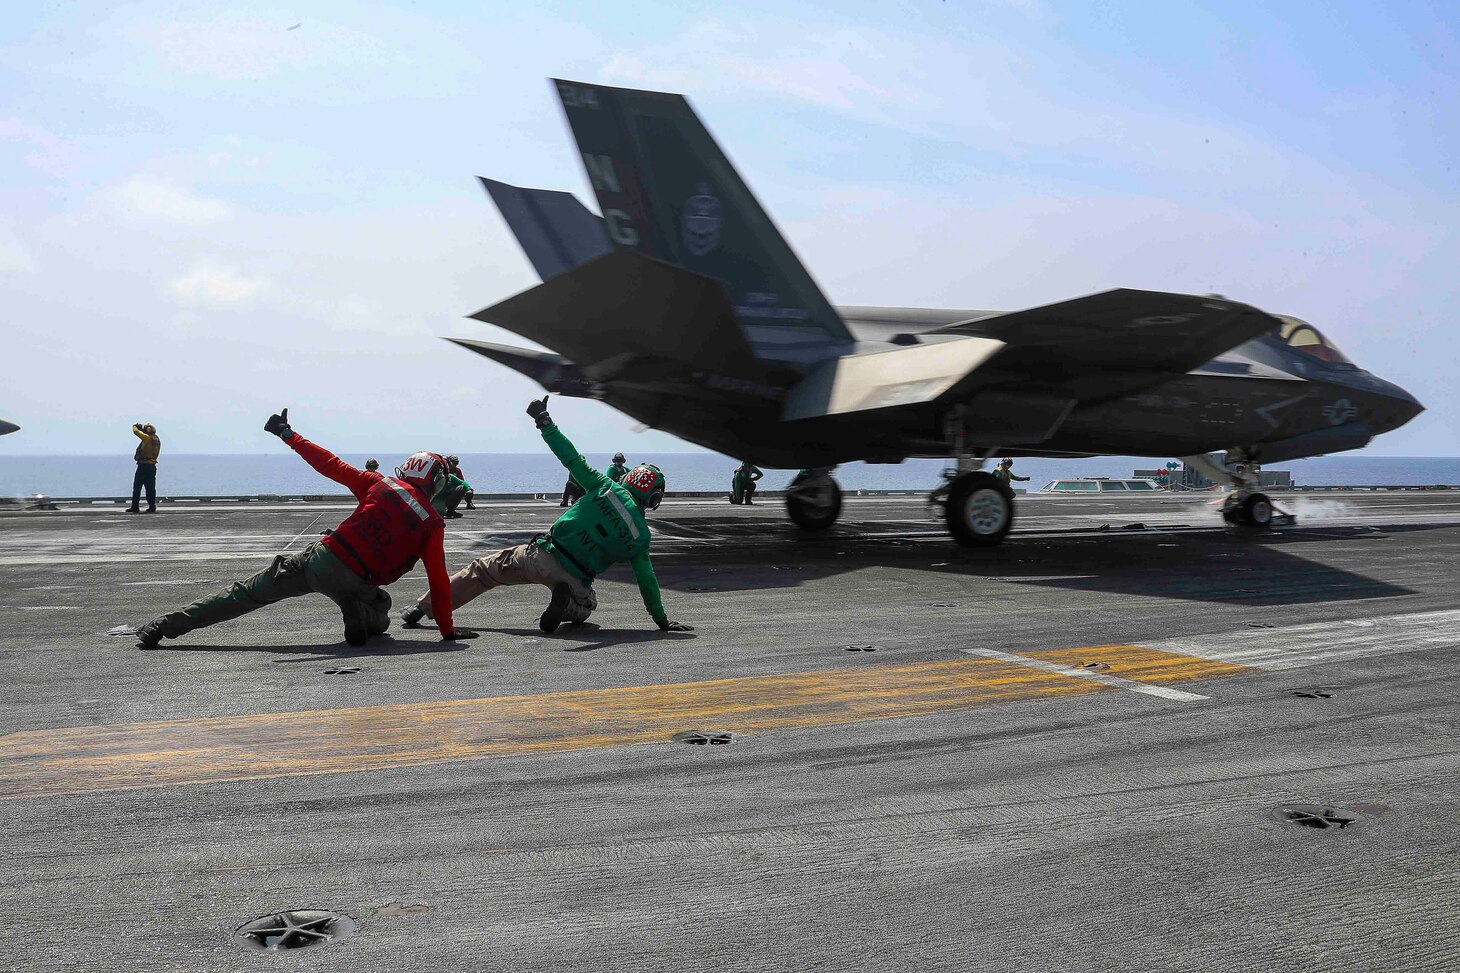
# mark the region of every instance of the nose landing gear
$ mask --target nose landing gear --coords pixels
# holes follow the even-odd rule
[[[1215,481],[1229,480],[1233,485],[1233,491],[1224,501],[1221,513],[1224,521],[1231,526],[1259,530],[1266,530],[1276,526],[1290,526],[1296,523],[1296,516],[1277,508],[1269,496],[1260,491],[1260,470],[1256,463],[1239,462],[1230,469],[1208,455],[1185,458],[1187,462]],[[1228,453],[1229,460],[1236,454],[1235,450]]]

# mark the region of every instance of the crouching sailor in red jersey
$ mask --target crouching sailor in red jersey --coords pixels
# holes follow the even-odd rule
[[[356,647],[389,628],[390,595],[380,587],[395,582],[424,558],[433,609],[443,641],[475,638],[477,633],[455,629],[452,619],[449,579],[444,564],[444,521],[431,505],[431,498],[447,476],[444,458],[429,452],[415,452],[391,477],[355,468],[291,430],[286,409],[270,417],[264,428],[285,442],[319,473],[348,488],[359,502],[355,511],[327,535],[294,554],[276,556],[269,567],[191,605],[151,621],[138,630],[138,647],[155,648],[163,638],[177,638],[191,631],[237,617],[282,600],[316,592],[333,600],[342,611],[346,643]]]

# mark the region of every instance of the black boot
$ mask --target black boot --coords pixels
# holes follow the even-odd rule
[[[541,616],[539,620],[540,630],[546,634],[552,634],[559,626],[563,620],[563,616],[572,601],[572,588],[567,582],[559,582],[554,586],[551,600],[548,607]]]
[[[156,649],[163,637],[160,627],[159,620],[153,620],[137,630],[137,647],[144,649]]]
[[[359,647],[365,644],[369,636],[368,623],[364,606],[358,603],[351,603],[343,609],[344,630],[345,640],[350,647]]]

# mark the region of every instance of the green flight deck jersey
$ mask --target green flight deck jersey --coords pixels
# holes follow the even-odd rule
[[[591,467],[556,425],[551,423],[541,428],[543,439],[577,484],[587,493],[558,518],[547,535],[538,538],[535,543],[555,556],[565,568],[589,584],[612,564],[627,561],[631,564],[645,607],[657,624],[667,619],[650,556],[650,533],[643,513],[630,490]]]
[[[605,472],[608,477],[615,482],[621,482],[624,476],[630,471],[626,465],[613,463]]]

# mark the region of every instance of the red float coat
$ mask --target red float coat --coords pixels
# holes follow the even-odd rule
[[[418,559],[424,559],[431,597],[432,613],[442,634],[454,633],[449,580],[444,561],[444,522],[423,492],[409,483],[380,473],[355,469],[324,448],[296,434],[286,442],[316,471],[349,489],[360,505],[321,543],[367,582],[378,585],[389,585],[413,569]]]

